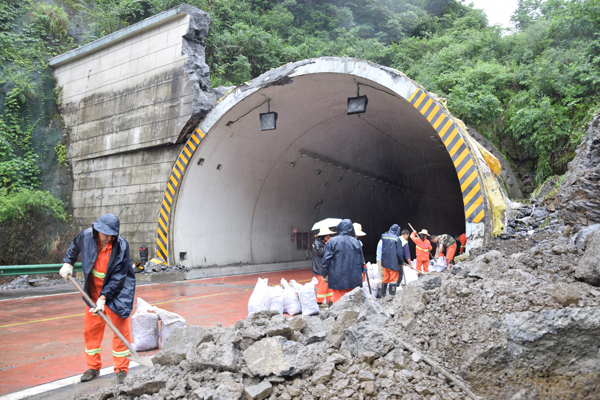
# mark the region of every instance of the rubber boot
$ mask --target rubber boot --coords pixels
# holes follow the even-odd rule
[[[388,285],[387,283],[382,283],[381,299],[385,297],[387,293],[387,289]]]
[[[389,293],[391,296],[395,296],[396,292],[397,283],[390,283],[389,286]]]

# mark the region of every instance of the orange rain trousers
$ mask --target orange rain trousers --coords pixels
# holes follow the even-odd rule
[[[388,269],[384,267],[383,270],[383,278],[382,283],[395,283],[398,281],[399,277],[399,271],[396,271]]]
[[[422,272],[429,273],[428,269],[429,265],[429,260],[427,259],[423,259],[417,258],[416,261],[416,270],[420,272]]]
[[[353,290],[351,289],[342,289],[344,290],[331,289],[333,293],[332,300],[333,303],[335,303],[342,297],[347,293],[348,293]]]
[[[452,262],[457,248],[457,244],[455,242],[455,244],[446,248],[446,261],[449,265],[451,260]]]
[[[100,348],[105,329],[105,322],[99,315],[95,316],[90,312],[90,308],[86,306],[86,311],[84,319],[84,338],[86,350],[86,360],[88,368],[98,370],[102,368],[102,364],[100,352]],[[129,359],[125,357],[131,353],[116,335],[114,335],[112,349],[113,349],[114,367],[115,374],[119,369],[125,372],[129,371]],[[131,343],[129,324],[129,319],[122,318],[116,314],[105,305],[105,314],[128,341]]]
[[[331,289],[329,289],[328,284],[327,282],[323,281],[322,276],[316,276],[318,280],[318,284],[316,290],[317,303],[322,303],[327,304],[333,295],[333,293]]]
[[[97,370],[101,369],[102,365],[100,353],[100,348],[104,333],[106,323],[99,315],[95,316],[89,312],[91,308],[87,307],[84,319],[84,337],[86,357],[86,361],[88,368]],[[89,276],[91,297],[94,302],[96,302],[101,292],[104,282],[104,277],[107,271],[108,263],[112,249],[112,242],[101,249],[99,244],[99,251],[97,259]],[[119,369],[127,373],[129,369],[129,360],[125,357],[132,354],[116,335],[114,335],[112,349],[114,361],[114,368],[115,374]],[[123,335],[130,344],[131,342],[129,323],[128,318],[121,318],[105,305],[104,312],[114,325]]]

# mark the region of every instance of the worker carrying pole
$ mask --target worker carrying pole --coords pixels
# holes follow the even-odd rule
[[[429,235],[428,231],[424,229],[417,234],[416,230],[409,223],[409,225],[413,232],[411,234],[411,240],[415,243],[416,247],[416,270],[421,273],[428,274],[429,263],[430,255],[429,253],[432,249],[431,243],[428,239]]]
[[[87,370],[81,377],[81,382],[87,382],[99,376],[102,365],[100,354],[100,348],[105,328],[105,322],[97,312],[104,312],[127,341],[131,343],[128,317],[132,311],[136,282],[129,254],[129,244],[119,233],[119,220],[114,214],[105,214],[93,223],[92,227],[80,232],[73,240],[63,260],[64,264],[59,273],[66,281],[73,272],[73,267],[80,254],[84,277],[84,290],[96,305],[90,304],[84,299],[87,306],[84,318],[84,335]],[[129,370],[129,356],[131,352],[115,333],[113,340],[112,351],[114,362],[114,370],[119,384],[123,382]]]

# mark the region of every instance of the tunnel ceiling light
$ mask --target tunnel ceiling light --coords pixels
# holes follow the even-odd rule
[[[270,98],[267,102],[268,106],[268,112],[266,113],[261,113],[259,114],[260,120],[260,127],[261,131],[270,130],[275,130],[276,128],[276,123],[278,115],[276,112],[270,112]]]
[[[347,115],[357,114],[366,112],[366,108],[368,103],[368,99],[366,95],[360,96],[359,89],[359,83],[357,83],[357,97],[347,98]]]

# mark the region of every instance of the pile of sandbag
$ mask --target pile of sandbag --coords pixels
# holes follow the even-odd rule
[[[268,286],[268,279],[259,278],[248,303],[248,315],[266,310],[273,310],[278,311],[280,315],[286,313],[290,315],[315,315],[319,313],[319,309],[316,298],[315,287],[318,282],[316,278],[304,285],[299,284],[293,279],[289,283],[282,277],[281,284],[271,287]]]
[[[170,334],[178,327],[182,327],[186,325],[186,320],[178,314],[161,309],[151,305],[139,297],[137,299],[137,310],[131,318],[132,324],[133,348],[137,351],[146,351],[159,348],[159,339],[161,347]]]

